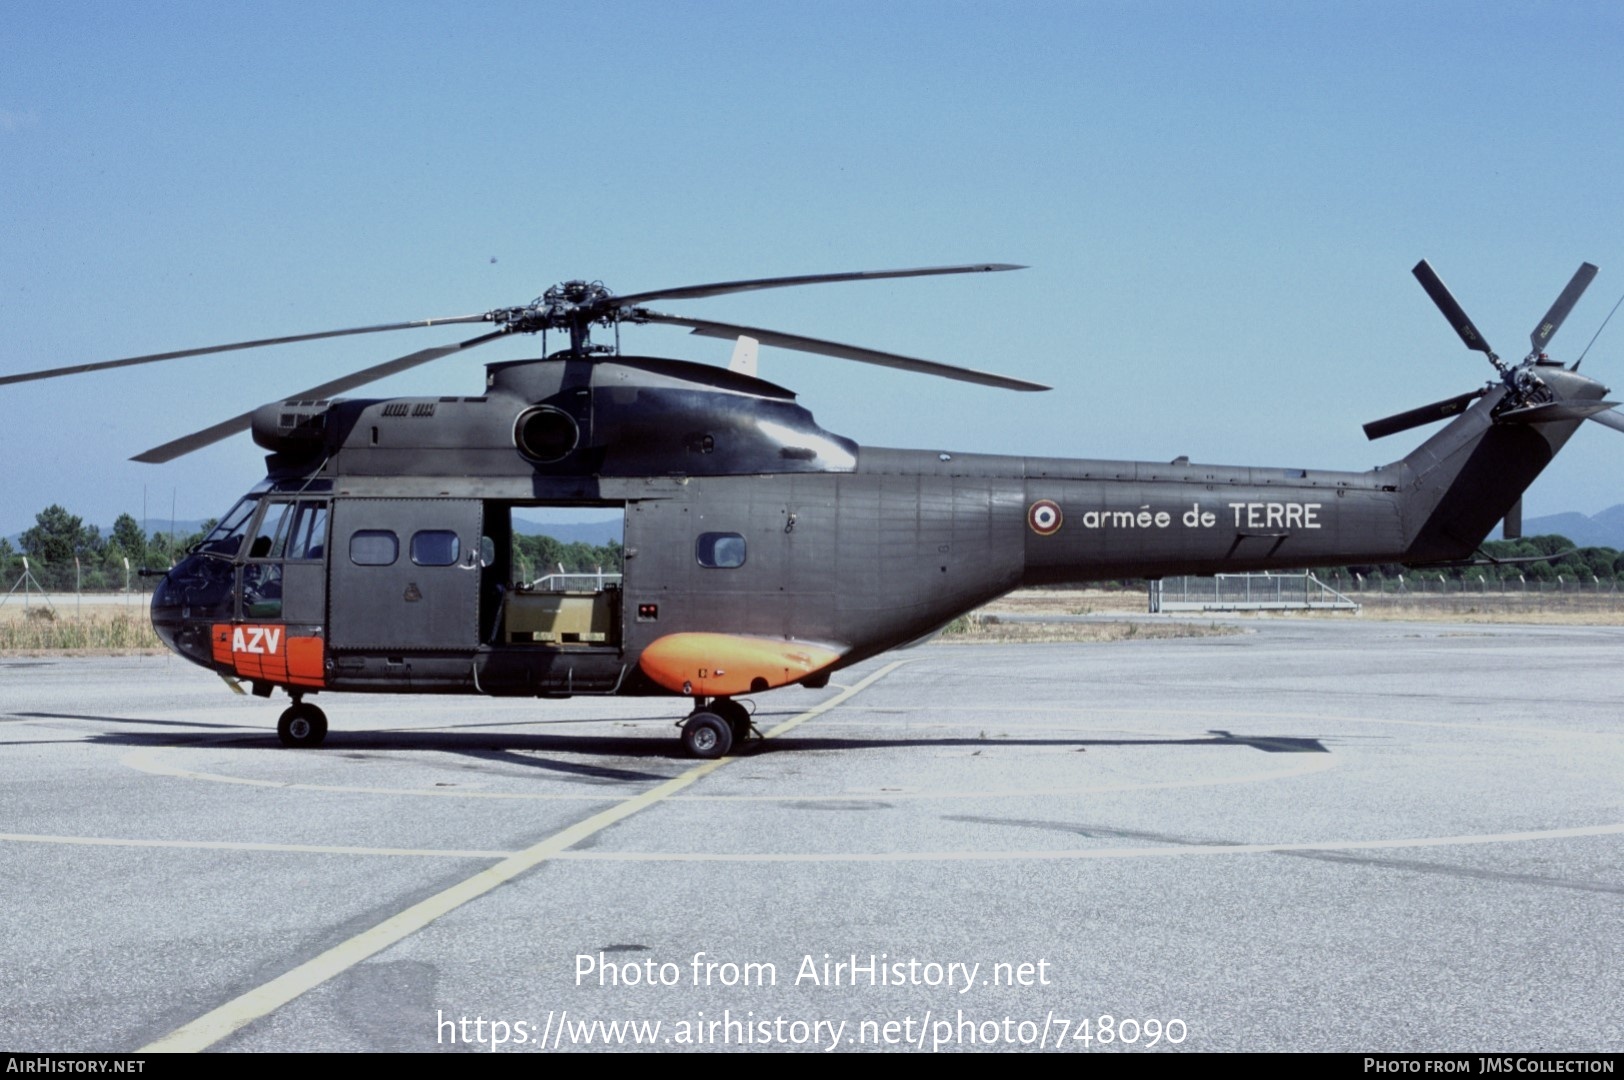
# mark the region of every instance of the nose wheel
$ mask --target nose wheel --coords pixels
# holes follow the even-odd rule
[[[319,746],[325,739],[328,728],[327,720],[322,710],[311,704],[299,702],[288,708],[280,717],[277,729],[279,740],[287,748],[308,748]]]

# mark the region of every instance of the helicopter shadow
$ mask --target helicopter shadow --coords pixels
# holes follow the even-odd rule
[[[1080,751],[1096,747],[1174,747],[1178,746],[1247,747],[1267,753],[1331,753],[1319,738],[1280,736],[1249,736],[1213,729],[1205,737],[1118,739],[1088,738],[1017,738],[994,736],[887,739],[871,739],[844,737],[792,736],[761,744],[763,752],[880,748],[891,747],[974,747],[979,748],[1002,747],[1074,748]]]
[[[530,721],[505,725],[469,725],[479,730],[345,731],[331,732],[322,747],[302,754],[441,753],[463,757],[481,765],[517,766],[555,774],[584,783],[664,782],[676,774],[571,759],[578,755],[635,761],[690,763],[676,739],[604,734],[553,734],[529,730],[541,724],[567,723]],[[800,733],[772,739],[753,738],[734,749],[733,757],[752,757],[769,754],[905,748],[1070,748],[1082,753],[1090,748],[1241,747],[1267,753],[1330,753],[1319,738],[1275,735],[1248,735],[1212,728],[1205,735],[1185,738],[1045,738],[965,736],[856,737]],[[104,724],[166,727],[166,731],[109,730],[71,741],[101,745],[152,748],[178,748],[228,744],[237,748],[287,752],[274,733],[258,727],[100,715],[33,712],[11,714],[19,718],[76,720]],[[758,714],[758,719],[771,724],[768,714]],[[661,720],[665,717],[645,717],[638,720]],[[222,737],[219,732],[241,733]],[[626,723],[626,718],[605,722]]]

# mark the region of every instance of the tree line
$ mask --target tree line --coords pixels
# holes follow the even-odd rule
[[[1501,562],[1484,565],[1412,568],[1394,564],[1375,564],[1325,568],[1315,573],[1326,581],[1326,574],[1346,580],[1357,574],[1362,578],[1388,582],[1402,574],[1406,582],[1432,581],[1503,582],[1552,582],[1560,578],[1568,582],[1624,583],[1624,554],[1610,547],[1577,547],[1571,540],[1559,534],[1547,534],[1514,540],[1487,541],[1481,547],[1482,555]]]
[[[623,549],[621,542],[610,540],[606,545],[593,545],[583,541],[564,542],[547,535],[527,535],[515,533],[513,537],[512,577],[514,581],[534,581],[549,574],[560,572],[560,566],[565,573],[622,573]]]
[[[215,524],[209,520],[198,532],[146,532],[131,514],[120,514],[109,533],[103,534],[98,526],[86,526],[81,518],[54,504],[36,515],[35,525],[21,534],[15,546],[8,538],[0,537],[0,592],[9,591],[22,575],[24,556],[36,585],[50,591],[73,591],[76,586],[84,591],[150,591],[155,579],[138,577],[140,568],[165,570]]]

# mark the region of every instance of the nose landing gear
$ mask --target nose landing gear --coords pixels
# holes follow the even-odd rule
[[[291,748],[311,748],[320,745],[326,737],[328,725],[325,715],[321,709],[296,698],[294,704],[281,714],[277,730],[279,739],[283,746]]]

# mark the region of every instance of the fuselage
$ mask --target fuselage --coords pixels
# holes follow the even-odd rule
[[[1441,513],[1461,475],[1536,474],[1568,432],[1492,425],[1490,399],[1400,463],[1364,472],[1059,459],[863,447],[820,428],[786,390],[710,367],[635,358],[592,364],[546,361],[491,366],[486,394],[476,398],[281,403],[259,410],[254,435],[271,450],[270,474],[211,537],[168,574],[154,596],[153,621],[166,642],[190,660],[270,689],[549,695],[592,693],[725,695],[827,681],[829,672],[931,633],[958,615],[1020,586],[1466,555],[1515,496],[1472,492],[1472,519]],[[623,514],[624,578],[574,590],[537,588],[515,559],[513,515],[536,507],[612,509]]]

